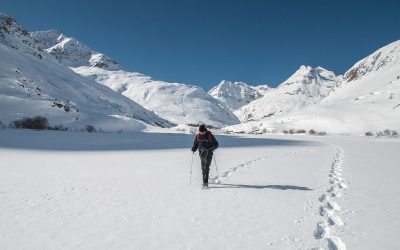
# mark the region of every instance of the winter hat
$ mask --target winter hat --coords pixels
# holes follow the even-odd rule
[[[206,126],[203,124],[199,126],[199,132],[206,132],[207,130]]]

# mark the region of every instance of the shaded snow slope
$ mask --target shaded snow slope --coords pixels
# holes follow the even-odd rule
[[[211,89],[208,93],[216,99],[220,100],[222,102],[233,111],[238,109],[247,104],[261,97],[271,89],[266,85],[262,85],[255,87],[248,85],[243,82],[232,82],[223,80],[221,83]]]
[[[136,72],[130,72],[123,70],[121,66],[113,60],[98,52],[94,52],[89,48],[73,38],[69,38],[53,30],[47,31],[33,32],[32,35],[39,43],[43,48],[65,65],[69,66],[77,73],[103,84],[142,105],[146,108],[153,111],[158,115],[175,123],[180,124],[191,124],[195,125],[203,123],[217,127],[228,125],[236,124],[240,122],[232,112],[223,104],[216,100],[206,93],[200,87],[187,85],[178,83],[172,83],[154,80],[150,77]]]
[[[244,106],[235,112],[235,113],[243,123],[244,122],[263,119],[281,114],[287,113],[301,109],[308,105],[318,103],[325,97],[326,97],[333,87],[337,82],[339,78],[332,72],[320,67],[313,68],[309,66],[301,66],[292,76],[276,88],[269,91],[262,97]]]
[[[330,94],[319,103],[301,110],[262,121],[249,123],[237,126],[228,129],[234,131],[275,130],[279,131],[292,128],[297,129],[314,129],[334,133],[346,133],[363,134],[368,131],[378,132],[387,129],[400,130],[400,41],[396,41],[378,50],[369,56],[359,62],[346,72],[342,80],[338,82]]]
[[[26,30],[16,23],[14,19],[4,14],[0,14],[0,120],[5,123],[27,116],[42,115],[48,117],[52,125],[60,123],[69,127],[82,127],[89,124],[105,130],[125,129],[134,130],[145,128],[145,123],[163,126],[170,126],[169,122],[161,118],[129,99],[96,82],[83,77],[75,73],[68,68],[60,64],[45,52],[41,50]]]

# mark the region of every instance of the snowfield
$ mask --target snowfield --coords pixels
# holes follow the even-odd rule
[[[237,136],[215,135],[222,146],[215,153],[221,184],[210,184],[210,190],[200,189],[200,164],[198,155],[194,154],[192,183],[189,187],[189,177],[192,154],[190,150],[194,135],[145,133],[99,134],[48,131],[44,132],[4,129],[0,134],[0,249],[341,249],[398,249],[397,233],[400,226],[400,194],[398,186],[400,141],[396,139],[379,139],[368,137],[342,136],[317,137],[301,136]],[[211,179],[216,181],[216,169],[213,161]]]

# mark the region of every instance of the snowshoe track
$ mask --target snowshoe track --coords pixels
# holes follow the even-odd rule
[[[253,158],[252,160],[248,160],[240,163],[233,167],[228,169],[228,170],[221,172],[220,172],[219,176],[211,177],[209,179],[211,183],[220,184],[232,174],[239,171],[239,170],[251,167],[254,163],[260,161],[260,160],[264,160],[268,158],[280,156],[285,156],[289,155],[296,154],[303,151],[295,151],[294,151],[290,153],[276,154],[270,154]],[[304,150],[306,152],[311,151],[308,148]],[[212,165],[215,165],[215,161],[214,163],[213,161]],[[214,167],[214,172],[215,170],[215,166]],[[211,174],[211,170],[210,168],[210,172]]]
[[[329,181],[330,185],[326,192],[320,196],[319,201],[322,203],[319,209],[319,213],[322,219],[317,225],[314,234],[315,239],[321,240],[325,240],[329,250],[346,250],[346,246],[342,239],[341,239],[334,234],[342,229],[345,224],[340,216],[342,211],[342,209],[338,203],[338,198],[343,197],[343,191],[347,189],[348,187],[345,180],[342,175],[342,166],[344,154],[343,150],[336,147],[336,153],[333,159],[329,175]]]
[[[241,169],[243,169],[247,167],[249,167],[254,163],[256,162],[267,158],[271,156],[261,156],[263,157],[258,157],[251,160],[246,161],[239,164],[221,173],[220,174],[218,179],[218,176],[217,176],[210,178],[211,181],[215,183],[222,183],[224,179],[226,179],[230,175],[236,172]]]

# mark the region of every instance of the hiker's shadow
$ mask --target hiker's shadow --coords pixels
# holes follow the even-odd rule
[[[291,190],[306,191],[310,191],[314,190],[307,187],[290,185],[251,185],[237,184],[233,184],[223,183],[221,184],[216,184],[210,187],[211,188],[240,188],[259,189],[268,189],[287,190]]]

